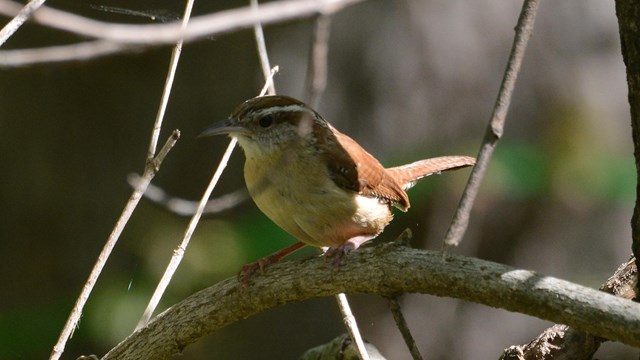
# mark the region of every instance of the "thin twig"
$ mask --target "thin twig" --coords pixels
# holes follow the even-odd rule
[[[146,326],[157,306],[172,277],[180,263],[204,208],[211,194],[227,164],[233,150],[238,140],[234,136],[231,140],[219,164],[217,169],[203,195],[196,212],[192,218],[186,230],[182,241],[178,248],[174,250],[174,254],[171,259],[149,303],[137,325],[136,330]]]
[[[316,109],[320,102],[321,97],[326,88],[328,69],[328,52],[329,48],[328,44],[330,35],[331,19],[330,15],[321,15],[316,18],[310,51],[307,73],[305,101],[313,108]]]
[[[252,27],[257,23],[269,24],[321,14],[329,14],[364,0],[287,0],[272,2],[262,5],[257,13],[251,6],[222,11],[211,14],[194,17],[185,31],[181,33],[180,24],[173,23],[146,25],[138,25],[106,23],[45,7],[33,15],[33,19],[43,25],[89,37],[119,43],[124,46],[120,50],[138,49],[176,42],[182,39],[186,42]],[[52,49],[56,54],[49,54],[49,48],[29,49],[29,53],[24,52],[28,50],[8,50],[0,51],[0,66],[18,66],[42,62],[53,58],[61,61],[63,47],[58,46]],[[10,16],[15,16],[19,10],[19,4],[6,0],[0,0],[0,13]],[[89,58],[90,49],[78,48],[78,44],[72,45],[69,49],[81,54],[84,59]],[[108,54],[117,50],[113,47],[105,49],[106,45],[100,45],[96,51],[95,56]],[[90,43],[93,48],[97,45]]]
[[[273,82],[273,78],[275,75],[279,70],[279,66],[277,65],[271,69],[270,73],[266,75],[267,77],[265,83],[262,88],[260,94],[257,96],[264,96],[271,87],[271,85]]]
[[[157,141],[168,102],[172,87],[173,82],[182,50],[183,41],[181,38],[175,45],[172,52],[170,63],[161,100],[154,125],[148,151],[148,155],[151,156],[155,153]],[[186,28],[191,17],[194,0],[187,0],[181,23],[181,32],[183,32]],[[149,304],[137,326],[140,327],[142,323],[146,324],[151,315],[151,314],[144,320],[150,307],[152,307],[150,312],[152,313],[157,303],[152,306],[154,299],[153,296]]]
[[[182,50],[183,42],[181,38],[173,48],[169,67],[161,100],[154,125],[148,151],[148,158],[151,159],[155,153],[163,119],[165,114],[170,94],[171,94],[172,86]],[[184,32],[191,16],[194,0],[187,0],[185,9],[181,25],[181,32]]]
[[[173,214],[184,217],[194,215],[198,207],[199,201],[194,201],[181,198],[168,194],[165,190],[153,184],[149,184],[147,190],[143,196],[148,200],[162,207]],[[248,192],[244,187],[208,201],[203,211],[203,216],[215,214],[225,211],[237,206],[250,198]],[[141,179],[140,175],[133,173],[127,177],[128,184],[134,188],[139,186]]]
[[[443,242],[443,249],[452,246],[457,246],[461,241],[468,226],[471,210],[489,162],[496,145],[503,133],[504,124],[515,85],[527,45],[533,31],[537,8],[538,0],[525,0],[520,15],[515,31],[514,41],[497,99],[493,111],[492,117],[486,131],[481,148],[478,155],[476,164],[473,169],[451,224]]]
[[[271,71],[271,67],[266,47],[266,43],[262,26],[260,22],[254,23],[254,33],[258,52],[263,73],[265,80],[269,78],[269,75]],[[273,80],[267,84],[269,84],[268,95],[275,95],[276,93],[275,86]],[[250,0],[250,4],[252,9],[253,9],[254,13],[258,13],[259,5],[257,0]]]
[[[0,47],[30,18],[35,11],[39,9],[43,5],[46,0],[32,0],[19,10],[19,11],[11,21],[4,26],[0,32]]]
[[[352,313],[347,299],[345,293],[340,293],[336,295],[336,297],[338,303],[339,309],[343,317],[343,321],[345,324],[351,338],[354,342],[358,351],[359,358],[362,360],[369,360],[369,356],[367,352],[366,348],[359,331],[355,318]]]
[[[58,359],[61,355],[68,339],[79,320],[83,308],[108,258],[120,235],[148,185],[159,169],[161,163],[179,137],[179,132],[175,130],[170,139],[160,151],[157,156],[155,155],[162,122],[181,50],[182,42],[179,41],[172,54],[170,69],[168,73],[162,99],[152,131],[144,174],[140,183],[131,196],[123,212],[98,259],[69,318],[51,355],[52,360]],[[182,26],[183,30],[192,10],[192,0],[188,0],[185,12],[185,17]]]
[[[25,66],[44,63],[49,63],[87,60],[134,50],[141,47],[101,40],[94,40],[75,44],[52,46],[40,48],[0,51],[0,67],[12,67]]]
[[[387,297],[389,308],[392,314],[397,326],[401,333],[405,342],[408,347],[413,359],[416,360],[422,360],[423,358],[419,350],[413,337],[403,314],[400,307],[397,297]]]
[[[148,161],[139,185],[134,191],[127,202],[117,222],[99,256],[74,306],[54,348],[50,357],[51,360],[57,360],[63,352],[67,341],[78,324],[84,306],[108,258],[119,238],[123,230],[130,218],[147,186],[156,174],[164,158],[176,143],[180,136],[180,132],[176,129],[169,138],[158,155],[152,163]]]
[[[201,216],[211,194],[223,172],[234,149],[237,143],[237,138],[233,137],[230,142],[211,180],[202,197],[196,210],[186,230],[181,243],[175,250],[170,262],[157,286],[151,299],[141,318],[136,326],[136,330],[143,328],[147,325],[169,284],[182,259]],[[265,74],[265,84],[259,96],[264,95],[268,88],[273,86],[273,77],[278,70],[277,66]],[[262,56],[266,56],[266,47],[264,52],[259,53],[263,61]]]

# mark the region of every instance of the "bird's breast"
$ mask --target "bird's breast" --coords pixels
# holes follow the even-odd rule
[[[318,158],[294,152],[285,152],[279,156],[252,156],[248,153],[245,165],[245,180],[250,193],[255,203],[270,219],[299,240],[314,246],[338,246],[354,236],[374,236],[380,233],[393,217],[388,204],[381,202],[374,198],[366,197],[339,187],[335,184]]]

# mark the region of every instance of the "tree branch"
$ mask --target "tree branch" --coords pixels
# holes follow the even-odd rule
[[[258,23],[266,24],[326,13],[331,13],[363,0],[282,0],[261,5],[258,12],[250,6],[222,11],[211,14],[193,17],[188,27],[182,32],[180,21],[161,24],[143,25],[112,23],[99,21],[47,7],[42,8],[32,15],[33,20],[45,26],[93,38],[133,44],[147,45],[152,44],[173,44],[180,40],[189,41],[221,33],[252,27]],[[12,1],[4,0],[0,2],[0,13],[10,16],[17,15],[22,6]]]
[[[328,15],[322,15],[316,18],[311,46],[309,53],[307,71],[307,78],[305,82],[305,94],[304,99],[312,108],[317,109],[320,103],[320,100],[326,88],[328,69],[328,62],[329,40],[331,24],[331,17]]]
[[[249,285],[243,288],[234,277],[218,283],[191,296],[157,316],[148,326],[136,332],[112,349],[103,359],[167,359],[203,336],[242,319],[275,307],[312,298],[334,295],[341,292],[377,294],[388,298],[406,292],[452,297],[526,314],[572,326],[596,335],[640,347],[640,304],[565,281],[483,260],[452,255],[443,260],[440,252],[412,249],[395,242],[358,250],[347,257],[344,265],[335,272],[323,256],[272,265],[264,275],[254,277]]]
[[[621,48],[624,62],[626,67],[628,90],[628,99],[630,106],[632,134],[637,175],[637,179],[640,179],[640,5],[637,0],[616,0],[616,13],[618,20],[621,43]],[[638,182],[636,189],[636,202],[631,222],[632,234],[632,250],[637,262],[640,262],[640,182]]]
[[[114,226],[87,279],[62,330],[50,356],[50,360],[55,360],[59,359],[64,350],[66,343],[79,323],[83,309],[111,253],[124,229],[132,215],[148,185],[159,170],[160,165],[164,160],[168,153],[176,143],[180,136],[179,130],[174,130],[159,153],[152,159],[147,159],[144,172],[138,187],[135,188]]]
[[[42,6],[45,0],[31,0],[30,2],[20,9],[12,20],[3,27],[0,31],[0,46],[2,46],[33,14],[37,10]]]
[[[403,338],[414,360],[424,360],[413,337],[403,314],[397,297],[392,298],[388,298],[388,306],[392,313],[396,325],[400,331]]]
[[[598,349],[601,343],[607,339],[591,335],[578,329],[562,324],[556,324],[544,331],[532,341],[524,345],[516,345],[505,349],[500,360],[522,360],[531,359],[540,360],[545,359],[590,360]],[[638,277],[638,270],[635,264],[635,258],[621,265],[614,274],[601,286],[600,290],[628,300],[637,298],[635,287]]]
[[[329,14],[364,0],[288,0],[268,3],[261,5],[258,11],[249,7],[226,10],[193,18],[187,28],[181,31],[180,23],[176,22],[163,24],[141,25],[119,24],[102,22],[54,9],[43,7],[33,15],[33,20],[43,25],[100,40],[100,41],[85,43],[92,48],[87,49],[78,44],[53,47],[55,59],[64,59],[64,49],[72,50],[86,59],[91,56],[91,50],[96,51],[96,55],[110,54],[115,52],[150,46],[174,43],[182,39],[187,42],[251,27],[258,23],[268,24],[321,14]],[[49,58],[48,48],[0,51],[0,66],[17,66],[26,64],[16,61],[21,60],[32,64]],[[23,6],[7,0],[0,0],[0,14],[14,17]]]
[[[525,0],[515,29],[515,36],[507,65],[493,110],[492,117],[488,125],[475,165],[472,170],[448,231],[443,242],[443,249],[452,246],[458,246],[467,229],[473,204],[478,193],[481,182],[485,174],[497,143],[502,136],[505,122],[512,95],[529,39],[532,35],[537,11],[538,0]]]

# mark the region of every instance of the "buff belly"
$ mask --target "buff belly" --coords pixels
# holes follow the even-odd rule
[[[338,247],[351,238],[364,236],[372,238],[379,234],[392,219],[392,214],[389,205],[375,198],[365,197],[338,187],[321,167],[317,174],[312,170],[320,167],[310,166],[299,161],[282,161],[276,164],[265,162],[248,156],[245,165],[245,179],[252,198],[261,211],[279,226],[302,242],[317,247]],[[298,174],[294,178],[291,174]]]

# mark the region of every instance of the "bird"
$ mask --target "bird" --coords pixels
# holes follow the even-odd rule
[[[340,132],[317,112],[298,99],[281,95],[269,95],[252,98],[238,105],[228,118],[206,128],[200,137],[226,134],[236,138],[245,155],[244,176],[249,193],[258,208],[276,224],[299,241],[292,245],[242,268],[240,276],[245,278],[306,245],[324,249],[326,256],[335,256],[334,264],[339,264],[343,256],[379,235],[393,218],[392,206],[406,213],[411,205],[406,191],[426,176],[475,165],[475,158],[467,156],[445,156],[426,159],[388,169],[350,137]]]

